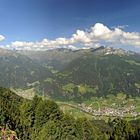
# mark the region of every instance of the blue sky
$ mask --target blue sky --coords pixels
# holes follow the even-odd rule
[[[39,41],[45,38],[52,40],[60,37],[67,38],[71,37],[71,35],[75,33],[77,29],[84,30],[89,29],[97,23],[101,23],[110,28],[125,25],[125,32],[140,32],[140,0],[0,0],[0,34],[6,37],[6,39],[0,43],[1,44],[9,44],[15,41]]]

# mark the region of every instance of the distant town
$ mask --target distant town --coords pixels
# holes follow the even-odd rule
[[[80,109],[84,111],[93,115],[94,116],[105,116],[120,117],[125,117],[129,115],[131,117],[136,117],[140,116],[140,112],[138,112],[134,111],[135,107],[135,106],[132,105],[128,107],[124,107],[116,109],[108,107],[100,108],[97,110],[96,110],[89,106],[86,106],[83,102],[82,104],[78,104],[78,107],[80,107]]]

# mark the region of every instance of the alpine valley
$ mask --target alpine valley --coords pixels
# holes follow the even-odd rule
[[[16,89],[20,89],[25,90],[33,88],[36,93],[52,99],[69,101],[67,100],[79,101],[88,100],[95,96],[101,97],[105,97],[108,95],[116,95],[121,92],[129,96],[140,96],[140,54],[135,52],[122,50],[123,49],[116,49],[109,47],[105,47],[101,46],[101,47],[94,49],[81,49],[77,50],[63,49],[65,48],[43,51],[12,51],[8,50],[0,49],[0,75],[1,79],[0,82],[0,86],[5,87]]]
[[[97,48],[83,49],[74,50],[62,48],[43,51],[34,51],[12,50],[0,49],[0,98],[0,136],[7,138],[14,137],[14,139],[29,140],[54,140],[56,139],[61,140],[65,139],[72,140],[114,140],[127,139],[131,140],[140,138],[140,78],[140,54],[132,51],[126,51],[122,49],[118,49],[102,46]]]

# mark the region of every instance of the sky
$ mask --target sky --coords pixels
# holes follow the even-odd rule
[[[92,47],[96,47],[102,45],[107,45],[111,46],[120,47],[124,49],[136,50],[140,51],[140,0],[0,0],[0,46],[4,48],[26,49],[30,50],[31,49],[37,50],[51,48],[64,47],[73,48],[81,47],[85,48]]]

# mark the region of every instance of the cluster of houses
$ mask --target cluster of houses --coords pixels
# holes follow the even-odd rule
[[[120,117],[124,117],[129,114],[131,117],[135,117],[140,116],[140,112],[136,112],[134,111],[135,107],[135,106],[132,105],[128,107],[123,107],[115,109],[117,108],[113,108],[108,107],[100,108],[99,106],[98,110],[94,109],[90,106],[86,106],[83,102],[82,104],[78,104],[78,108],[79,106],[81,110],[88,113],[92,114],[94,116],[107,116]]]

